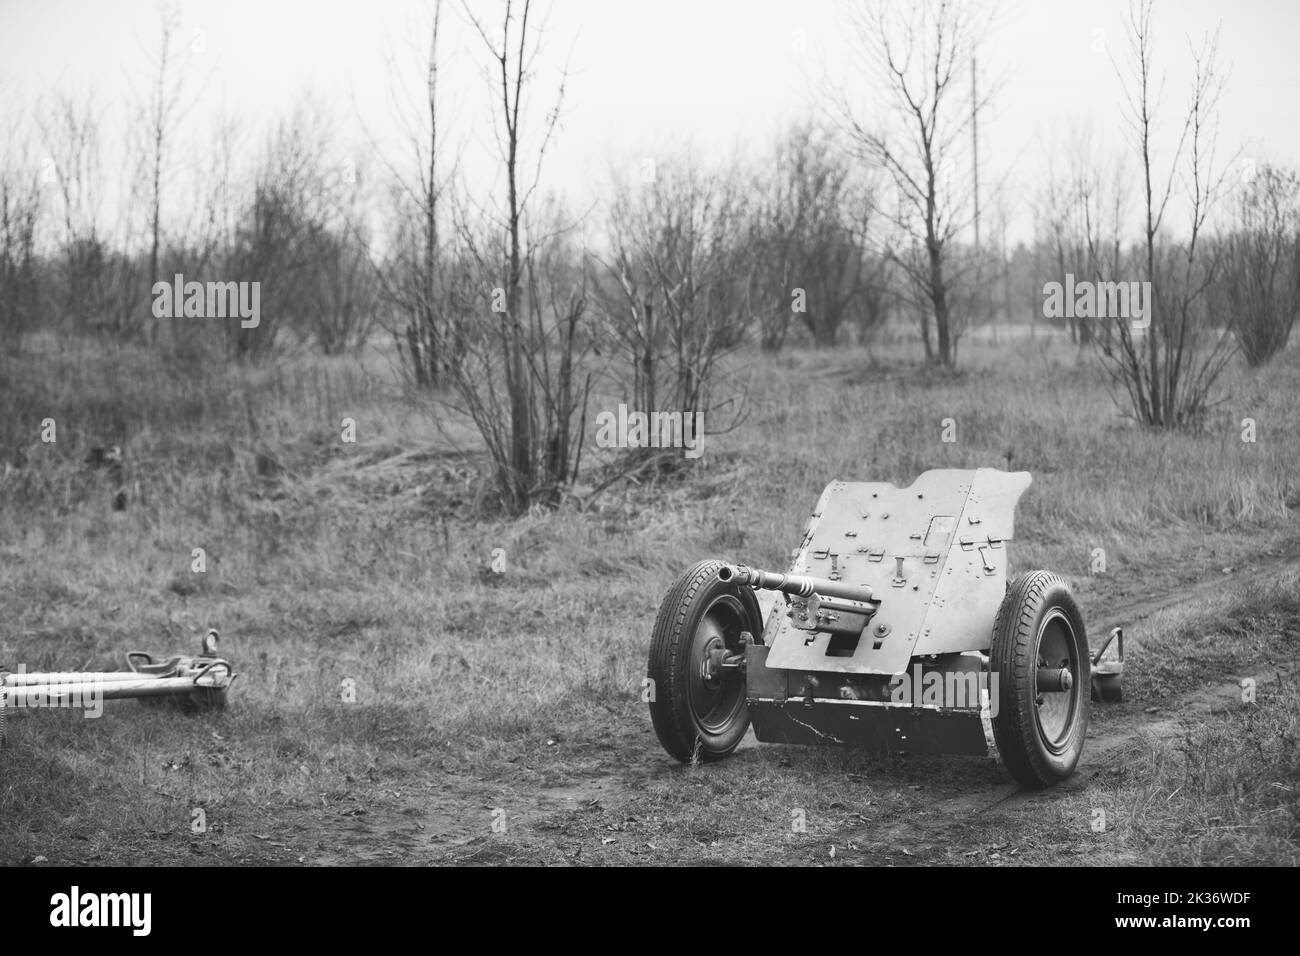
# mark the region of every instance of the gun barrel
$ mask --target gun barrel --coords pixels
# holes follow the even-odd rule
[[[818,577],[777,573],[740,566],[724,565],[718,572],[720,580],[732,581],[759,589],[774,590],[801,597],[808,597],[814,594],[824,597],[840,598],[855,601],[876,603],[871,588]]]

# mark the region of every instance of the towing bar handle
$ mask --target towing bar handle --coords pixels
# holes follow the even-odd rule
[[[788,594],[806,598],[816,594],[822,597],[838,598],[866,603],[876,603],[871,587],[854,585],[819,577],[777,573],[749,568],[745,566],[723,565],[718,572],[719,580],[750,586],[757,589],[778,591]]]

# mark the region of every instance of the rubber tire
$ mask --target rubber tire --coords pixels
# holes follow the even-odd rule
[[[992,720],[994,736],[1002,761],[1013,777],[1025,788],[1040,789],[1057,784],[1072,774],[1080,758],[1087,731],[1091,683],[1088,644],[1082,615],[1067,585],[1057,575],[1042,570],[1022,574],[1010,585],[996,617],[990,654],[991,669],[998,675],[999,710]],[[1061,754],[1053,753],[1042,740],[1037,719],[1035,696],[1038,632],[1045,617],[1056,608],[1062,612],[1073,630],[1075,655],[1080,673],[1075,675],[1073,727]]]
[[[720,595],[736,596],[749,619],[743,628],[753,636],[755,643],[761,643],[762,631],[761,611],[752,588],[721,581],[717,572],[725,563],[715,559],[698,563],[680,576],[668,591],[658,610],[650,645],[647,674],[654,692],[649,704],[653,726],[664,749],[680,762],[689,763],[697,758],[702,762],[721,760],[736,748],[748,729],[750,720],[747,708],[742,704],[736,717],[722,734],[711,734],[700,727],[691,711],[687,681],[696,662],[689,660],[689,651],[704,612]]]

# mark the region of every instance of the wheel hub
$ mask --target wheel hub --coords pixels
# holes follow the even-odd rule
[[[697,663],[688,691],[692,713],[701,729],[711,733],[720,733],[734,721],[736,714],[743,710],[745,702],[744,683],[737,671],[726,666],[739,648],[746,624],[741,615],[739,603],[729,596],[723,596],[714,602],[701,618],[695,634],[691,654]]]
[[[1074,655],[1073,631],[1067,618],[1058,611],[1050,615],[1044,620],[1039,633],[1035,690],[1036,715],[1043,741],[1051,751],[1058,753],[1065,749],[1074,727],[1079,664]]]
[[[701,677],[704,684],[711,689],[715,689],[720,686],[724,676],[723,663],[727,656],[727,649],[721,636],[714,636],[707,643],[704,650],[704,657],[701,663]]]

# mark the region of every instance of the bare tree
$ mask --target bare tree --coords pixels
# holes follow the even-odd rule
[[[193,207],[190,221],[184,231],[183,254],[186,271],[196,276],[206,273],[229,253],[237,227],[239,177],[247,171],[233,166],[233,159],[244,152],[240,124],[236,118],[226,115],[214,122],[210,145],[204,152],[205,162],[198,169],[197,201]]]
[[[188,108],[183,101],[186,95],[185,71],[177,69],[176,35],[180,25],[179,9],[170,3],[159,6],[159,40],[147,102],[141,108],[141,124],[145,142],[143,148],[148,179],[148,238],[149,242],[148,283],[152,284],[161,278],[159,272],[162,247],[162,211],[164,187],[169,164],[172,133]],[[150,337],[157,342],[160,327],[156,319],[150,329]]]
[[[577,474],[587,393],[585,376],[578,374],[588,336],[578,334],[587,309],[585,278],[578,252],[560,253],[573,225],[562,211],[534,209],[541,168],[557,127],[567,74],[562,72],[553,105],[536,127],[528,126],[545,18],[531,0],[506,0],[501,20],[492,27],[465,5],[464,14],[487,52],[494,105],[494,130],[506,187],[493,208],[467,206],[459,212],[458,239],[475,271],[480,315],[490,315],[490,326],[467,331],[464,358],[454,366],[452,384],[459,401],[472,418],[492,457],[496,488],[505,509],[517,513],[536,503],[554,505]]]
[[[43,208],[38,168],[28,151],[21,146],[19,136],[7,141],[0,157],[0,334],[7,348],[16,349],[26,331],[33,327],[40,311],[40,288],[38,280],[37,232]],[[20,117],[12,117],[11,128],[20,127]]]
[[[748,252],[741,247],[748,213],[739,177],[729,168],[705,170],[689,157],[657,164],[653,180],[633,186],[624,179],[615,183],[608,224],[611,258],[607,263],[602,312],[630,379],[632,403],[643,412],[711,412],[720,405],[711,398],[711,386],[720,358],[744,339],[744,317],[740,292],[749,276]]]
[[[968,67],[991,22],[990,12],[983,4],[933,0],[904,4],[873,0],[846,6],[852,39],[862,65],[880,84],[895,123],[878,127],[861,115],[842,90],[838,96],[838,118],[862,157],[886,171],[894,187],[897,202],[889,207],[901,239],[892,244],[894,264],[912,287],[911,301],[919,308],[928,308],[934,322],[936,349],[929,349],[929,316],[922,316],[922,332],[928,357],[947,368],[955,365],[955,342],[963,316],[954,313],[951,288],[974,263],[958,261],[954,239],[972,224],[975,212],[968,180],[966,143],[971,124],[990,102],[993,86],[976,96],[969,90]]]
[[[312,336],[319,275],[329,265],[324,257],[330,242],[326,237],[337,208],[336,183],[331,176],[327,145],[329,122],[320,103],[305,99],[296,106],[293,114],[270,135],[254,177],[254,183],[237,220],[233,244],[222,267],[225,273],[260,283],[260,323],[247,329],[237,322],[224,325],[231,356],[239,360],[265,360],[286,345],[291,330],[304,339]]]
[[[1230,322],[1248,365],[1260,366],[1285,347],[1300,311],[1300,177],[1295,170],[1264,164],[1242,190],[1235,205],[1231,231],[1225,240],[1225,265],[1219,286]]]
[[[41,183],[52,188],[61,231],[58,242],[61,255],[59,286],[63,291],[61,310],[77,331],[103,327],[105,316],[101,288],[107,269],[109,252],[103,235],[102,214],[103,194],[103,157],[100,131],[103,111],[92,92],[82,96],[60,91],[42,108],[38,126],[46,156],[41,163]]]
[[[1107,171],[1096,150],[1090,128],[1075,129],[1061,148],[1049,148],[1049,169],[1045,184],[1034,200],[1039,248],[1049,251],[1052,267],[1039,270],[1040,274],[1052,274],[1055,281],[1065,283],[1067,275],[1096,282],[1116,281],[1121,277],[1125,259],[1124,239],[1125,215],[1130,198],[1129,179],[1122,156]],[[1091,344],[1095,335],[1111,336],[1112,325],[1072,314],[1063,317],[1073,342],[1083,347]],[[1068,157],[1064,171],[1057,168],[1055,159],[1058,154]]]
[[[758,199],[749,218],[750,277],[746,287],[751,309],[758,321],[760,344],[769,351],[783,345],[792,317],[800,317],[817,346],[835,345],[843,322],[856,315],[860,329],[864,331],[884,316],[881,295],[882,261],[867,250],[867,233],[874,210],[874,194],[870,183],[854,176],[841,146],[830,133],[806,122],[789,130],[778,143],[772,161],[765,164],[756,184]]]
[[[457,296],[455,270],[447,267],[444,258],[456,255],[442,236],[448,178],[444,172],[439,78],[442,1],[434,0],[426,45],[418,53],[423,82],[420,97],[415,102],[403,96],[406,86],[396,81],[393,86],[394,110],[404,129],[414,172],[386,163],[393,184],[392,207],[396,216],[395,241],[387,262],[377,272],[381,298],[393,317],[389,329],[414,383],[421,388],[437,386],[463,356],[461,331],[456,322],[464,303],[450,301]],[[390,72],[396,77],[399,71],[393,57],[389,57]]]
[[[1135,328],[1130,316],[1111,316],[1110,334],[1100,340],[1101,353],[1113,382],[1124,391],[1133,414],[1141,423],[1163,427],[1179,427],[1200,422],[1210,400],[1210,391],[1235,350],[1229,335],[1215,333],[1208,322],[1207,291],[1215,280],[1221,257],[1203,242],[1207,218],[1221,191],[1223,174],[1215,165],[1216,107],[1224,85],[1216,66],[1217,36],[1208,37],[1193,52],[1194,77],[1178,142],[1165,175],[1161,178],[1152,149],[1158,95],[1153,74],[1153,37],[1150,0],[1142,0],[1130,7],[1130,75],[1122,76],[1134,148],[1140,154],[1142,182],[1142,238],[1135,269],[1150,285],[1149,328]],[[1188,215],[1186,236],[1176,244],[1162,238],[1169,204],[1179,182]]]
[[[314,265],[309,278],[304,319],[306,331],[325,355],[332,355],[358,349],[364,344],[375,321],[378,303],[378,279],[371,264],[369,232],[358,210],[354,208],[344,211],[342,220],[334,227],[322,231],[315,237],[313,255]]]

